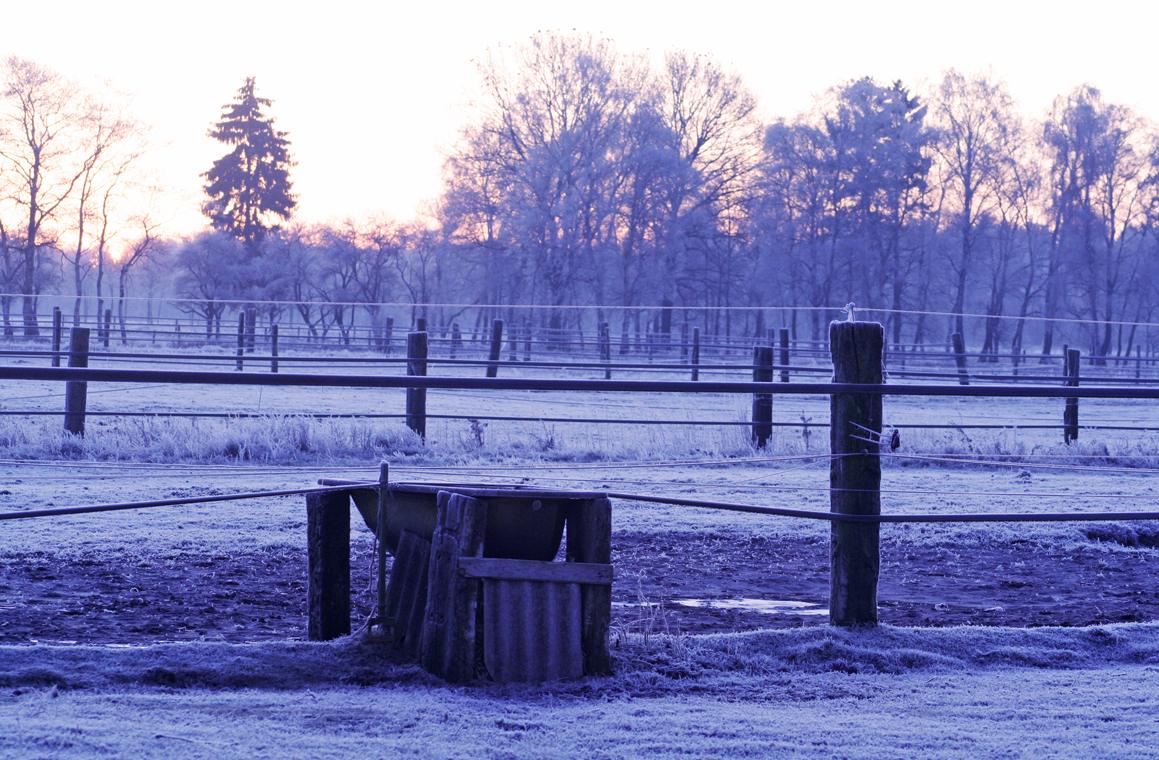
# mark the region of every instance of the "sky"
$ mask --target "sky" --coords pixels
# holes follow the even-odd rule
[[[175,225],[197,227],[202,173],[225,151],[205,134],[247,76],[256,76],[259,95],[274,100],[270,112],[291,139],[300,219],[320,222],[383,212],[402,222],[415,218],[439,192],[442,157],[466,118],[477,59],[491,46],[519,44],[539,30],[590,32],[612,38],[620,49],[660,54],[672,48],[711,55],[740,72],[759,98],[765,118],[789,117],[812,106],[813,98],[835,84],[867,74],[883,82],[899,79],[916,89],[950,67],[969,72],[989,67],[1006,80],[1027,115],[1040,115],[1055,97],[1086,81],[1100,87],[1108,100],[1136,107],[1145,116],[1159,119],[1159,88],[1154,83],[1150,35],[1159,17],[1157,4],[1113,0],[1067,13],[1068,3],[1015,0],[936,4],[906,0],[803,2],[731,0],[675,6],[635,0],[589,0],[580,4],[496,0],[486,3],[287,3],[240,0],[164,4],[134,0],[64,0],[52,4],[10,3],[0,15],[1,54],[27,57],[83,82],[99,75],[133,96],[136,116],[152,125],[159,147],[153,154],[172,190],[184,192],[186,212]]]

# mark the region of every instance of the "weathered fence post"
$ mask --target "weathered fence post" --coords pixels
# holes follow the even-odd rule
[[[271,373],[279,373],[278,351],[279,325],[275,323],[271,325],[270,337],[271,357]]]
[[[959,383],[962,385],[969,385],[969,379],[964,346],[964,340],[961,333],[952,333],[951,339],[959,376]]]
[[[519,323],[512,319],[512,327],[509,333],[509,361],[512,363],[518,361],[519,343]]]
[[[392,352],[392,338],[394,322],[393,317],[387,317],[386,319],[384,352],[388,355]]]
[[[1135,379],[1140,379],[1141,375],[1141,346],[1137,345],[1136,348],[1136,360],[1135,375]]]
[[[790,382],[790,372],[789,368],[790,358],[790,333],[788,328],[780,328],[779,333],[780,355],[780,363],[782,367],[780,374],[781,382],[786,383]]]
[[[419,317],[415,319],[416,332],[427,332],[427,319],[424,317]]]
[[[693,330],[692,340],[691,363],[692,367],[691,374],[691,381],[695,382],[699,380],[700,346],[700,328],[696,326]]]
[[[686,321],[681,323],[681,362],[683,363],[687,362],[689,350],[688,342],[689,334],[689,325]]]
[[[246,342],[246,353],[255,353],[257,312],[256,308],[250,308],[246,310],[247,327],[246,328],[247,335]]]
[[[175,330],[177,347],[180,348],[182,347],[182,343],[181,326],[178,322],[175,325]]]
[[[331,640],[350,633],[350,497],[347,491],[307,493],[308,571],[308,639],[314,641]]]
[[[882,396],[878,394],[856,394],[834,393],[831,397],[831,513],[880,516],[880,480],[879,439],[882,422]],[[879,522],[836,521],[831,524],[830,564],[830,623],[836,626],[877,624],[877,589],[880,563]],[[864,322],[831,322],[830,327],[830,347],[834,370],[833,382],[847,384],[879,384],[883,382],[882,355],[884,332],[881,324]]]
[[[74,435],[83,436],[85,432],[85,420],[87,396],[87,381],[66,381],[64,430]],[[88,328],[73,327],[70,331],[70,338],[68,368],[84,368],[88,366],[88,357],[90,332]]]
[[[607,321],[599,323],[599,350],[600,358],[605,366],[605,379],[609,381],[612,377],[611,358],[610,331],[610,325]]]
[[[772,432],[772,418],[773,396],[767,393],[754,393],[752,403],[752,439],[757,448],[764,448],[767,444]],[[768,346],[755,346],[753,354],[753,382],[769,383],[773,382],[773,348]]]
[[[52,350],[54,354],[52,360],[52,367],[60,367],[60,358],[59,354],[61,347],[63,325],[62,327],[62,314],[59,307],[54,307],[53,312],[52,345]]]
[[[453,322],[451,328],[451,341],[449,355],[451,359],[455,359],[458,348],[460,347],[462,338],[460,329],[457,322]]]
[[[406,388],[406,425],[425,440],[426,412],[426,388]],[[407,335],[407,376],[425,376],[427,372],[427,332],[414,332]]]
[[[112,324],[112,309],[106,309],[104,315],[103,346],[104,348],[108,349],[110,344],[110,336]]]
[[[532,332],[532,323],[530,319],[524,319],[524,336],[525,340],[524,345],[524,362],[530,362],[532,353],[532,341],[533,337]]]
[[[1071,441],[1078,440],[1079,402],[1078,397],[1069,397],[1065,399],[1064,416],[1064,442],[1069,445]],[[1078,349],[1067,348],[1064,355],[1065,380],[1064,387],[1078,387],[1080,371],[1080,353]]]
[[[239,312],[238,319],[237,347],[236,352],[236,371],[243,371],[243,355],[245,347],[245,327],[246,319],[244,310]]]
[[[486,377],[491,378],[497,377],[498,363],[501,355],[504,324],[504,321],[500,319],[494,319],[492,325],[491,341],[489,355],[489,362],[486,373]]]

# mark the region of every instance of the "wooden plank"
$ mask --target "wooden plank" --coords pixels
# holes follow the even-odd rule
[[[880,515],[880,489],[881,473],[878,442],[870,442],[880,435],[882,423],[882,396],[878,394],[832,394],[831,399],[831,512],[856,515]],[[877,623],[877,590],[880,566],[879,523],[857,523],[834,521],[831,527],[830,558],[830,623],[834,625],[872,625]],[[883,380],[882,358],[884,334],[881,324],[865,322],[833,322],[830,326],[830,341],[835,383],[881,384]]]
[[[307,493],[308,573],[308,639],[314,641],[326,641],[350,634],[350,521],[349,494],[345,492]]]
[[[461,558],[459,562],[460,572],[467,577],[511,580],[574,583],[582,584],[611,585],[613,580],[613,567],[609,564],[604,564],[569,562],[542,562],[527,560],[481,558]]]
[[[602,497],[573,503],[570,507],[567,522],[567,540],[566,555],[569,562],[611,564],[611,502],[606,498]],[[611,675],[612,663],[608,645],[608,637],[611,615],[611,585],[583,585],[581,589],[581,644],[584,653],[584,675]]]
[[[487,502],[443,491],[438,494],[438,517],[432,543],[428,577],[428,592],[421,643],[421,661],[424,668],[449,682],[465,682],[473,679],[481,629],[476,619],[481,591],[481,580],[462,576],[459,572],[459,557],[481,557],[487,519]]]

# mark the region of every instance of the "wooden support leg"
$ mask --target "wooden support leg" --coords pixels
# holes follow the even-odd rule
[[[611,564],[611,502],[604,497],[572,505],[567,520],[567,560],[573,562]],[[611,585],[581,585],[580,593],[582,614],[581,645],[583,650],[585,675],[608,675],[612,674],[611,657],[608,647],[611,607]]]
[[[308,566],[308,639],[314,641],[326,641],[350,634],[350,499],[348,491],[307,494]]]

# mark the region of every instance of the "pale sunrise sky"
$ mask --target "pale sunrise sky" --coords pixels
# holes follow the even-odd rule
[[[1087,80],[1102,89],[1107,100],[1133,106],[1146,116],[1159,119],[1159,104],[1153,36],[1159,16],[1155,3],[1110,1],[1095,4],[979,0],[973,3],[728,1],[671,3],[601,0],[568,3],[491,1],[466,3],[264,2],[249,0],[159,3],[127,0],[8,3],[0,15],[1,53],[27,57],[81,81],[100,75],[135,96],[135,115],[154,126],[157,140],[169,146],[153,152],[172,188],[188,192],[186,225],[199,225],[200,175],[224,150],[205,134],[247,75],[257,76],[259,95],[273,99],[278,128],[288,131],[297,165],[293,172],[301,219],[317,221],[383,211],[404,222],[414,217],[422,201],[438,195],[441,152],[453,139],[475,76],[472,61],[496,44],[518,44],[538,30],[577,30],[610,36],[622,50],[661,53],[671,47],[709,54],[738,70],[759,98],[765,118],[792,115],[810,107],[813,96],[842,81],[868,74],[883,82],[901,79],[913,89],[952,66],[967,72],[990,66],[1005,79],[1027,115],[1040,115],[1056,96]]]

